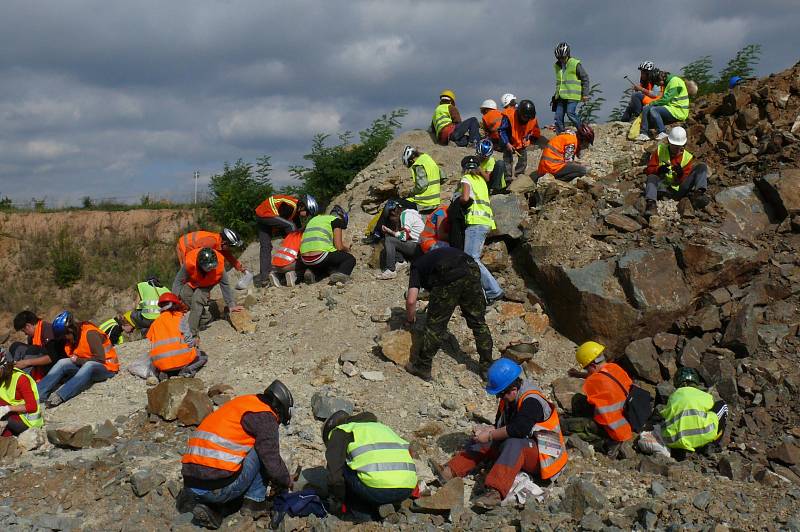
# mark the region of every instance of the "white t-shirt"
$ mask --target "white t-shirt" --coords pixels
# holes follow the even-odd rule
[[[406,238],[402,238],[403,240],[418,241],[420,233],[424,230],[425,224],[424,220],[417,210],[411,209],[406,209],[401,213],[400,218],[401,231],[405,233]]]

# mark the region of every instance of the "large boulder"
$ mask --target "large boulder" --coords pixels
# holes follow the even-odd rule
[[[147,408],[148,413],[155,414],[168,421],[172,421],[178,418],[178,411],[189,390],[194,390],[205,393],[205,386],[202,380],[194,378],[173,378],[161,382],[156,386],[147,390],[148,403]]]
[[[750,278],[768,258],[766,252],[759,252],[751,248],[730,242],[721,240],[711,243],[685,242],[676,247],[676,251],[679,262],[689,283],[698,291],[703,291],[733,284],[740,284]]]
[[[726,213],[720,230],[724,233],[739,238],[752,239],[765,230],[771,223],[770,217],[772,209],[765,206],[763,199],[753,183],[723,189],[715,197],[717,203]]]
[[[413,349],[413,336],[410,331],[403,329],[398,329],[385,332],[380,337],[379,342],[382,354],[388,359],[400,366],[404,366],[409,362]]]
[[[651,338],[644,338],[630,343],[625,349],[624,354],[625,359],[638,377],[653,384],[656,384],[661,381],[661,372],[658,360],[658,354]]]
[[[745,304],[734,314],[725,330],[721,343],[723,347],[730,349],[739,357],[745,357],[754,355],[758,346],[758,337],[757,318],[753,305]]]
[[[522,231],[520,226],[527,217],[528,208],[527,201],[523,196],[515,194],[508,194],[504,195],[495,195],[490,197],[491,205],[496,225],[496,229],[491,234],[491,236],[508,236],[516,239],[522,237]]]
[[[800,214],[800,169],[796,168],[782,170],[778,173],[769,174],[756,181],[759,190],[763,196],[770,204],[774,209],[777,221],[781,221],[788,216],[791,217]]]
[[[628,298],[636,308],[648,313],[656,312],[663,313],[679,313],[685,310],[691,301],[692,295],[689,291],[672,249],[637,249],[628,252],[618,260],[618,274],[623,288]]]

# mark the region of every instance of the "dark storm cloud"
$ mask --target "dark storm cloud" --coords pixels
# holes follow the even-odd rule
[[[405,127],[426,127],[439,90],[454,88],[464,115],[476,114],[479,101],[508,91],[535,100],[543,122],[552,120],[545,107],[552,92],[552,48],[556,42],[567,39],[594,81],[600,83],[608,101],[603,115],[613,107],[638,63],[645,57],[674,72],[696,57],[711,55],[718,69],[746,43],[761,43],[765,49],[758,72],[762,74],[788,67],[796,61],[796,2],[670,2],[644,8],[641,2],[561,2],[556,10],[550,1],[485,2],[461,1],[266,2],[262,1],[4,2],[0,31],[0,194],[20,200],[45,196],[52,201],[74,201],[85,195],[136,198],[145,193],[187,197],[193,190],[191,173],[198,168],[205,177],[221,168],[223,162],[272,154],[276,181],[286,179],[288,166],[300,163],[314,133],[364,129],[378,115],[400,107],[410,110]]]

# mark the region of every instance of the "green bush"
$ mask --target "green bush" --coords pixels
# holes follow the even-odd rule
[[[83,265],[80,250],[77,244],[71,237],[66,229],[62,229],[52,243],[49,252],[50,265],[53,269],[54,279],[57,285],[62,288],[72,285],[82,277],[83,269]]]
[[[755,71],[755,67],[759,62],[762,49],[761,44],[749,44],[740,49],[736,54],[716,76],[712,73],[713,63],[710,56],[704,56],[683,67],[680,74],[682,78],[695,81],[698,86],[697,96],[727,90],[730,78],[737,75],[744,78],[751,77]]]
[[[257,160],[255,171],[253,165],[240,159],[232,166],[226,162],[222,173],[212,176],[210,184],[211,197],[208,209],[210,217],[221,226],[230,228],[238,232],[244,239],[249,239],[255,236],[255,208],[269,196],[273,194],[274,190],[268,176],[272,172],[269,156],[263,156]]]

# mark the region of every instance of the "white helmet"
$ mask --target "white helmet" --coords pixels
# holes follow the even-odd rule
[[[677,126],[671,129],[668,136],[668,140],[669,144],[677,146],[684,146],[687,142],[687,135],[686,131],[683,127]]]
[[[490,109],[497,110],[497,105],[495,101],[491,99],[485,99],[480,106],[480,109]]]
[[[231,229],[227,228],[224,228],[221,234],[223,240],[229,245],[235,247],[242,246],[243,242],[237,233]]]
[[[512,101],[516,100],[516,96],[514,94],[510,93],[504,93],[501,98],[501,102],[503,107],[507,107]]]
[[[638,70],[643,71],[651,71],[655,70],[654,62],[647,60],[641,62],[638,68]]]
[[[407,145],[404,149],[402,157],[403,164],[407,167],[411,167],[412,163],[411,159],[416,154],[416,150],[413,146]]]

